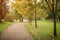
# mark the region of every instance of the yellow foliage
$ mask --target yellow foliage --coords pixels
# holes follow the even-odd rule
[[[14,10],[18,11],[18,13],[19,13],[23,16],[28,12],[31,7],[29,5],[27,8],[27,4],[31,1],[25,0],[15,0],[15,3],[12,2],[11,5],[12,6]]]

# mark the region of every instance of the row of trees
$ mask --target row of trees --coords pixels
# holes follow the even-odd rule
[[[14,21],[12,20],[20,18],[19,17],[18,15],[18,18],[16,18],[17,16],[15,15],[17,15],[15,10],[14,12],[16,13],[13,13],[10,9],[11,5],[10,7],[9,1],[11,0],[0,0],[0,23],[2,23],[4,21]]]
[[[37,20],[42,20],[53,19],[54,21],[54,36],[57,36],[56,29],[56,20],[59,21],[60,21],[60,7],[59,9],[60,5],[60,0],[14,0],[11,2],[10,3],[11,3],[10,7],[8,9],[7,3],[9,2],[7,1],[11,1],[9,0],[0,0],[0,23],[3,21],[1,20],[5,18],[5,20],[8,20],[9,19],[9,20],[12,19],[11,22],[13,19],[18,19],[22,21],[24,20],[22,19],[28,19],[29,22],[32,22],[32,20],[35,20],[35,25],[37,29]],[[9,11],[10,9],[9,9],[11,7],[11,10],[13,11]],[[57,4],[58,4],[58,5],[57,6]],[[19,18],[17,18],[17,17],[18,17]],[[9,18],[10,17],[10,19]]]
[[[34,2],[36,1],[33,1],[29,0],[31,1],[27,0],[29,1],[25,0],[26,1],[20,0],[22,1],[16,0],[14,4],[13,2],[12,5],[13,9],[17,11],[17,12],[23,16],[23,18],[30,20],[31,19],[35,19],[35,13],[34,15],[35,11],[37,14],[36,13],[37,18],[36,19],[39,19],[46,18],[48,15],[43,7],[44,4],[41,2],[42,3],[38,2],[37,1],[36,6],[35,8],[35,3]],[[36,7],[36,11],[35,10]],[[46,3],[45,2],[45,4],[46,4]],[[41,7],[41,8],[40,9],[40,7]]]
[[[23,0],[25,1],[22,0],[18,1],[20,0],[15,0],[15,3],[12,3],[12,8],[13,6],[14,10],[18,11],[23,17],[23,18],[27,18],[30,22],[32,19],[35,19],[35,25],[37,29],[37,19],[53,19],[54,21],[54,36],[57,36],[56,27],[56,20],[59,21],[60,21],[60,12],[57,12],[60,10],[59,7],[60,2],[59,4],[60,1],[58,0],[39,0],[41,1],[35,0]],[[57,6],[57,4],[58,4],[58,5]],[[50,12],[50,13],[49,14],[49,12]]]
[[[50,5],[51,3],[50,3],[51,1],[50,2],[48,0],[46,1],[46,0],[40,0],[40,1],[25,0],[23,1],[23,0],[15,0],[15,2],[11,2],[11,6],[12,6],[13,11],[17,11],[16,13],[18,14],[21,15],[20,17],[22,17],[21,19],[25,18],[25,19],[28,19],[29,21],[31,21],[31,19],[42,19],[43,21],[44,19],[52,19],[53,17],[52,13],[51,13],[51,5]],[[1,1],[0,3],[2,4],[0,5],[0,9],[2,8],[2,10],[0,10],[1,13],[0,13],[2,17],[0,19],[3,18],[7,11],[9,11],[7,10],[8,9],[6,5],[9,0],[6,0],[4,1],[4,0],[0,0]],[[59,21],[60,20],[60,11],[59,11],[59,0],[58,0],[58,5],[57,6],[58,6],[58,11],[59,11],[57,14],[57,15],[56,14],[57,18],[56,18]],[[2,11],[4,12],[2,13]],[[34,13],[36,13],[36,15]],[[35,18],[35,16],[37,17]],[[49,5],[50,5],[50,8]],[[35,10],[36,7],[36,10]],[[35,3],[35,2],[37,2]],[[48,4],[48,6],[47,5]],[[2,6],[2,5],[4,5]],[[49,7],[49,9],[48,8]],[[2,3],[1,3],[2,2]],[[55,2],[54,3],[55,3]],[[49,4],[48,3],[49,3]],[[36,5],[36,6],[35,6]],[[55,6],[55,5],[54,5]],[[50,10],[49,9],[50,9]]]

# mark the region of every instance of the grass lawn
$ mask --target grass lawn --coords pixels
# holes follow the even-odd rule
[[[53,34],[53,28],[54,30],[53,23],[52,21],[38,21],[37,24],[38,24],[38,28],[35,28],[34,23],[33,21],[32,24],[33,25],[29,25],[27,22],[26,27],[26,28],[33,38],[35,40],[60,40],[60,22],[57,22],[57,31],[58,37],[55,38]]]
[[[4,23],[0,23],[0,32],[1,32],[7,27],[13,23],[9,22],[2,22]]]

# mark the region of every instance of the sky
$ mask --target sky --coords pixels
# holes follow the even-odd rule
[[[16,2],[13,0],[9,0],[8,4],[7,2],[7,6],[8,6],[10,11],[12,11],[11,2]]]

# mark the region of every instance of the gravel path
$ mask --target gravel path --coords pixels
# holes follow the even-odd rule
[[[23,23],[16,23],[10,26],[5,30],[4,29],[4,33],[3,31],[2,34],[0,38],[2,38],[0,40],[33,40],[33,39],[27,31]]]

